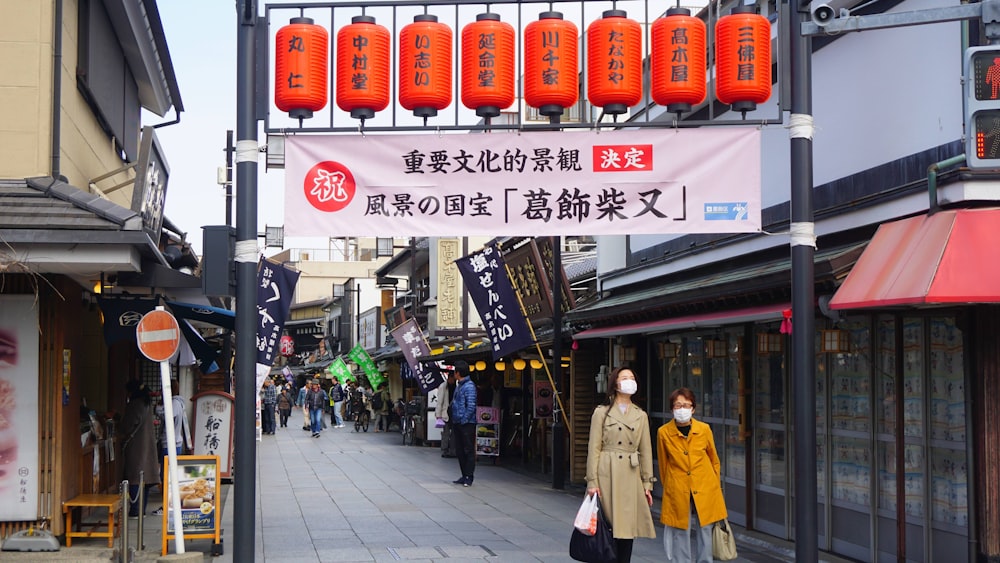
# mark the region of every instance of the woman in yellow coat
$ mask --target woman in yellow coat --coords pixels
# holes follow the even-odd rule
[[[597,494],[601,501],[601,506],[611,525],[617,548],[618,562],[627,563],[631,558],[633,539],[637,537],[655,538],[655,531],[650,510],[652,503],[653,472],[651,439],[647,414],[631,401],[632,396],[637,390],[635,376],[631,369],[619,367],[612,372],[608,380],[608,405],[598,406],[593,413],[590,428],[586,478],[588,494]]]
[[[712,563],[712,524],[728,517],[721,487],[721,465],[710,426],[692,418],[696,407],[694,394],[688,388],[679,388],[669,396],[674,419],[658,428],[657,441],[659,470],[663,491],[660,522],[665,525],[664,544],[668,561]]]

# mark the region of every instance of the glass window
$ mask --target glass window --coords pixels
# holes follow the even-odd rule
[[[719,443],[720,436],[716,435],[716,448],[725,448],[725,459],[726,461],[723,465],[723,472],[725,476],[742,482],[745,478],[746,465],[746,453],[744,443],[739,434],[739,427],[731,425],[725,427],[724,444]]]
[[[879,469],[878,496],[879,494],[878,508],[881,509],[894,512],[896,509],[896,466],[895,457],[896,443],[891,441],[878,442]]]
[[[905,487],[905,510],[908,515],[922,517],[925,511],[924,500],[925,475],[924,470],[924,447],[916,445],[907,444],[904,449],[904,467],[906,476]]]
[[[739,421],[739,395],[742,366],[742,361],[744,352],[741,343],[741,338],[742,332],[734,332],[727,334],[728,348],[729,352],[727,360],[728,360],[726,408],[726,418]],[[744,384],[749,387],[749,381],[744,381]]]
[[[923,427],[923,387],[922,383],[924,370],[923,350],[924,338],[923,323],[921,318],[903,318],[903,399],[904,403],[903,428],[905,436],[920,437],[924,436]]]
[[[967,463],[964,450],[955,450],[939,448],[932,448],[932,465],[931,469],[932,489],[932,520],[964,527],[968,527],[968,502]]]
[[[846,502],[859,505],[870,506],[870,479],[871,457],[870,442],[866,439],[841,436],[832,436],[831,469],[832,499],[837,501]]]
[[[831,423],[833,429],[860,431],[868,431],[870,426],[870,389],[869,385],[870,377],[871,337],[867,318],[854,318],[847,321],[842,327],[849,333],[849,352],[831,354],[830,368]]]
[[[756,420],[760,422],[782,424],[785,419],[784,387],[786,366],[784,351],[776,351],[763,353],[757,349],[755,356],[755,376],[754,405]],[[778,333],[778,328],[776,323],[772,325],[763,325],[758,329],[758,333]]]
[[[705,383],[704,352],[704,346],[701,338],[690,338],[685,341],[685,352],[684,357],[686,365],[688,377],[688,382],[687,387],[693,392],[696,399],[697,407],[701,413],[705,405],[710,402],[708,395],[708,387]]]
[[[877,374],[876,385],[876,432],[883,434],[895,434],[896,407],[895,394],[895,370],[895,319],[890,316],[879,316],[876,322],[877,343],[876,370]]]
[[[931,386],[930,395],[931,404],[930,423],[931,439],[964,442],[966,433],[964,379],[964,362],[961,332],[957,327],[953,318],[930,318],[929,354]]]
[[[757,473],[757,484],[784,489],[787,482],[785,468],[785,456],[784,431],[761,429],[756,432],[756,444],[758,468]]]
[[[705,363],[707,369],[706,382],[710,383],[710,387],[709,391],[706,395],[706,400],[702,409],[702,415],[708,417],[714,417],[721,418],[725,416],[724,406],[726,398],[725,391],[727,358],[722,357],[708,359]]]

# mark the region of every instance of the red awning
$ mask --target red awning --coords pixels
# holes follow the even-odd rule
[[[831,309],[847,309],[901,305],[964,303],[1000,303],[1000,208],[939,211],[932,215],[914,217],[881,225],[844,282],[830,302]]]
[[[716,327],[724,325],[758,321],[777,320],[782,319],[782,311],[792,308],[790,303],[774,304],[743,309],[693,315],[645,322],[588,329],[574,334],[573,339],[598,338],[634,334],[645,334],[700,327]]]

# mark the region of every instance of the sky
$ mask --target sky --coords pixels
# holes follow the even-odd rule
[[[170,168],[165,214],[186,236],[197,254],[202,254],[202,225],[225,225],[225,189],[217,183],[217,170],[225,165],[226,131],[236,129],[237,16],[235,0],[168,0],[157,2],[184,108],[179,123],[158,128],[157,134]],[[262,234],[266,226],[284,225],[283,183],[284,177],[282,170],[265,170],[263,153],[258,166],[258,206],[257,231]],[[285,248],[326,248],[327,240],[285,238]],[[172,111],[163,117],[150,114],[144,116],[145,126],[174,120]],[[650,8],[664,9],[675,3],[650,0]],[[278,22],[272,22],[271,36],[288,20],[283,14]],[[592,2],[594,10],[608,9],[611,2]],[[526,13],[545,10],[547,3],[527,7]],[[267,139],[261,123],[258,135],[259,144],[264,145]],[[473,14],[483,11],[481,6],[463,6]],[[683,0],[684,5],[703,4],[703,0]],[[258,1],[259,14],[264,15],[265,2]],[[278,249],[267,249],[266,255],[275,253]],[[272,107],[272,120],[279,111]],[[334,42],[336,30],[329,30]],[[379,16],[379,23],[390,25]],[[236,213],[234,205],[233,220],[235,226]],[[271,0],[268,5],[283,3]]]

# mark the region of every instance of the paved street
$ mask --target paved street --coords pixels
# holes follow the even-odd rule
[[[459,475],[457,460],[442,458],[437,447],[403,446],[400,433],[355,433],[352,427],[325,430],[318,439],[294,424],[302,419],[293,413],[289,426],[258,443],[257,512],[255,523],[255,561],[277,563],[381,561],[438,561],[567,562],[572,521],[584,491],[577,485],[562,491],[552,489],[547,477],[523,473],[481,459],[472,488],[451,484]],[[758,534],[749,534],[737,528],[741,562],[794,561],[793,547]],[[187,552],[204,551],[206,562],[226,563],[233,561],[233,496],[231,486],[225,485],[223,505],[224,555],[211,558],[209,540],[187,540]],[[137,561],[154,561],[159,555],[161,518],[148,517],[144,526],[146,550],[136,556]],[[79,561],[101,560],[101,540],[85,539],[57,555]],[[661,537],[636,541],[633,562],[664,561]],[[3,553],[0,560],[27,559],[33,555]],[[131,520],[130,544],[134,546],[135,520]],[[843,560],[823,555],[822,560],[834,562]],[[154,494],[149,511],[158,507]],[[56,560],[51,553],[39,560]]]

